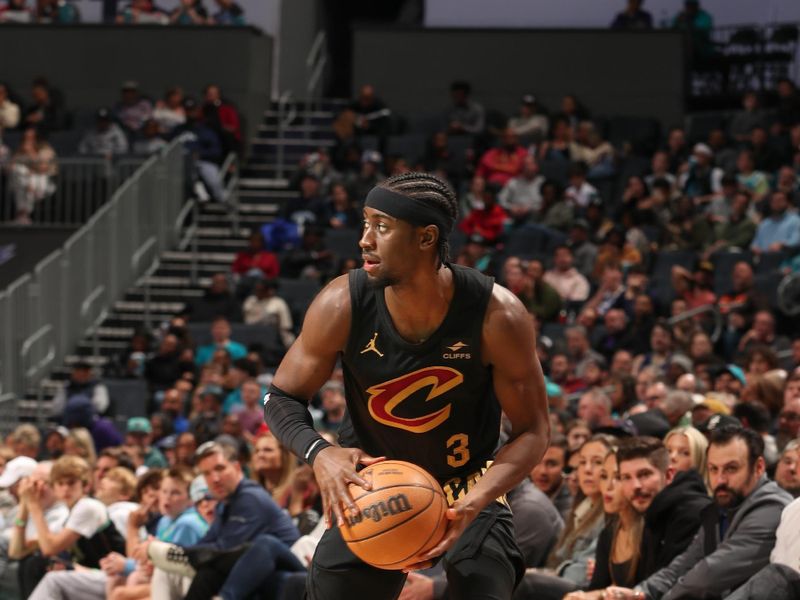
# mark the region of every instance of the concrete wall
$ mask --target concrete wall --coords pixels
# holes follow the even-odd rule
[[[109,27],[98,25],[81,25],[68,27],[34,26],[8,26],[0,28],[0,76],[27,99],[32,77],[43,75],[64,92],[68,109],[90,109],[117,102],[121,81],[132,79],[139,81],[144,92],[159,99],[170,86],[181,85],[188,94],[198,97],[206,83],[216,82],[237,105],[246,119],[248,134],[252,134],[269,102],[272,49],[271,38],[249,28],[167,28],[155,26]]]
[[[487,108],[516,113],[521,95],[532,92],[548,106],[557,108],[559,100],[565,93],[575,93],[595,115],[655,116],[667,125],[682,121],[684,98],[683,37],[673,32],[612,32],[604,30],[494,30],[365,28],[355,30],[353,88],[367,82],[374,84],[378,93],[391,107],[403,112],[429,113],[444,109],[449,101],[448,84],[455,79],[466,79],[473,84],[473,97]]]

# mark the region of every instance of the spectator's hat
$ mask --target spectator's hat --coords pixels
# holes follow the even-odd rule
[[[713,432],[716,429],[720,427],[732,425],[740,427],[742,426],[741,421],[735,417],[725,414],[714,414],[704,422],[698,426],[698,430],[705,434]]]
[[[64,426],[68,428],[79,427],[87,428],[91,427],[95,412],[91,399],[87,396],[83,395],[77,395],[68,399],[64,410],[62,419]]]
[[[48,428],[46,432],[45,437],[49,437],[51,434],[55,433],[59,435],[66,440],[69,434],[69,430],[65,427],[60,425],[58,426],[53,426]]]
[[[718,414],[730,415],[731,411],[727,404],[717,397],[709,394],[698,404],[696,404],[694,408],[704,407],[712,411],[713,413]]]
[[[548,398],[561,397],[563,394],[561,386],[551,381],[546,381],[546,393]]]
[[[486,239],[481,235],[476,233],[472,233],[467,240],[467,243],[473,244],[477,244],[482,246],[487,245]]]
[[[123,82],[121,86],[121,90],[125,91],[128,90],[138,90],[139,88],[139,84],[137,81],[133,80],[127,80]]]
[[[524,105],[530,106],[534,106],[537,104],[537,100],[535,96],[531,94],[527,94],[522,97],[522,99],[521,103]]]
[[[738,366],[734,364],[730,363],[723,367],[716,373],[715,378],[723,373],[727,373],[737,379],[742,386],[746,386],[746,378],[743,370]]]
[[[204,477],[201,475],[195,478],[191,483],[189,492],[191,500],[195,504],[203,500],[212,498]]]
[[[692,361],[689,357],[684,354],[677,353],[671,356],[669,362],[672,366],[672,364],[677,365],[684,369],[685,372],[691,372],[693,365]]]
[[[367,150],[362,153],[361,160],[362,163],[369,163],[380,164],[384,161],[381,153],[375,150]]]
[[[198,106],[197,101],[190,97],[188,97],[184,99],[183,104],[184,109],[189,110],[196,108]]]
[[[160,440],[156,444],[158,448],[163,450],[172,449],[176,447],[177,440],[177,436],[173,434],[166,436]]]
[[[132,417],[128,419],[126,430],[130,434],[152,434],[152,427],[148,419],[144,417]]]
[[[579,218],[574,220],[571,226],[574,229],[579,228],[577,229],[582,229],[587,232],[590,231],[590,225],[585,219]]]
[[[709,157],[713,157],[713,152],[711,148],[707,144],[703,143],[696,143],[693,148],[693,154],[698,154],[703,155]]]
[[[32,474],[38,463],[32,458],[24,456],[20,456],[8,462],[0,478],[0,488],[8,488],[16,484],[19,480]]]

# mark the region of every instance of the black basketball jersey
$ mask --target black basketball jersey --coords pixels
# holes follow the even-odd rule
[[[385,302],[384,289],[374,289],[368,285],[366,272],[360,269],[351,271],[349,277],[352,312],[350,336],[342,359],[348,410],[356,440],[343,440],[343,444],[358,446],[370,455],[408,461],[423,467],[441,482],[472,473],[482,468],[492,458],[499,435],[501,410],[495,396],[491,369],[481,363],[482,331],[485,313],[492,292],[493,280],[474,270],[456,265],[448,265],[453,272],[454,292],[448,312],[437,331],[423,343],[413,344],[402,338],[395,328]]]

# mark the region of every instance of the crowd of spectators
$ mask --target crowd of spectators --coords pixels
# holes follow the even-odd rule
[[[0,198],[5,190],[13,207],[14,222],[19,225],[30,225],[32,214],[40,203],[55,193],[58,182],[58,156],[48,137],[62,136],[69,141],[60,145],[62,153],[113,160],[118,158],[145,157],[160,151],[173,139],[180,138],[191,160],[187,162],[190,194],[200,200],[224,202],[226,198],[220,166],[230,152],[242,152],[241,118],[237,109],[216,84],[208,84],[195,99],[176,86],[166,91],[163,98],[155,101],[141,90],[137,81],[122,82],[118,101],[111,106],[100,107],[91,115],[68,110],[63,93],[44,78],[33,79],[28,100],[0,83]],[[17,146],[12,150],[3,141],[10,132],[19,132]],[[79,139],[70,132],[81,132]]]
[[[225,26],[246,26],[245,14],[241,6],[232,0],[213,0],[215,10],[207,10],[204,0],[181,0],[170,2],[171,6],[161,6],[152,0],[132,0],[122,3],[117,0],[104,0],[104,17],[107,22],[128,25],[163,25],[196,26],[208,25]],[[8,0],[0,6],[0,23],[15,23],[20,24],[31,23],[69,25],[81,22],[81,14],[77,7],[69,0]]]

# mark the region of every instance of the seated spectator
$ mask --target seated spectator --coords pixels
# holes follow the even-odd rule
[[[173,428],[175,434],[181,434],[188,430],[189,423],[185,416],[184,400],[183,399],[184,395],[181,391],[175,388],[169,388],[164,393],[160,409],[163,414],[170,418]]]
[[[657,320],[651,329],[650,338],[650,345],[649,352],[644,353],[637,356],[634,362],[634,372],[638,373],[643,368],[651,365],[661,372],[665,372],[668,363],[672,353],[675,340],[674,333],[666,321]]]
[[[249,238],[248,245],[248,249],[237,253],[231,268],[232,272],[241,276],[248,276],[271,279],[278,277],[280,272],[280,268],[277,255],[265,248],[263,235],[258,231],[253,231]]]
[[[0,132],[4,129],[15,129],[20,121],[20,107],[9,98],[8,88],[6,84],[0,82]]]
[[[745,582],[767,564],[768,556],[764,551],[773,547],[781,512],[791,500],[791,496],[766,478],[762,438],[753,431],[736,426],[721,426],[712,430],[708,452],[708,474],[714,502],[700,512],[701,530],[686,549],[667,566],[661,569],[636,586],[636,590],[610,587],[606,592],[613,597],[633,598],[638,590],[654,600],[711,595],[722,598]]]
[[[16,209],[16,217],[14,222],[19,225],[28,225],[32,223],[31,216],[35,209],[37,204],[52,195],[56,191],[55,176],[58,170],[56,153],[52,147],[42,136],[39,129],[31,126],[25,129],[19,146],[12,155],[8,168],[10,173],[8,184]]]
[[[787,337],[776,332],[776,325],[775,318],[771,311],[767,310],[759,310],[755,315],[753,320],[751,329],[746,332],[739,342],[739,352],[745,354],[757,345],[764,345],[777,353],[790,349],[791,343]]]
[[[627,0],[627,5],[625,10],[617,14],[611,25],[611,29],[620,30],[648,30],[653,28],[652,17],[649,12],[642,10],[641,7],[643,0]]]
[[[770,564],[766,566],[731,595],[727,596],[727,600],[756,600],[760,598],[769,598],[773,600],[791,600],[797,596],[798,587],[800,587],[800,571],[797,564],[796,558],[800,552],[798,529],[798,518],[800,514],[800,502],[796,499],[783,510],[776,534],[775,545],[770,555]]]
[[[246,25],[243,9],[237,3],[232,0],[215,0],[219,8],[217,12],[212,15],[211,24],[227,26],[242,26]]]
[[[158,7],[153,0],[131,0],[130,5],[123,9],[121,13],[116,16],[116,22],[120,24],[139,24],[162,25],[168,24],[169,20],[167,13]],[[128,126],[123,122],[126,127]]]
[[[783,489],[789,493],[795,498],[800,497],[800,440],[793,440],[787,444],[782,453],[777,464],[775,472],[775,482]]]
[[[346,410],[345,392],[343,384],[334,380],[329,380],[320,390],[322,413],[317,421],[316,425],[318,429],[334,433],[338,432],[345,418]]]
[[[22,127],[33,127],[44,133],[64,128],[64,111],[61,94],[51,86],[45,78],[40,77],[33,80],[31,90],[32,102],[25,111],[22,121]]]
[[[320,213],[320,224],[325,227],[329,227],[335,229],[348,229],[359,230],[362,224],[362,217],[354,206],[347,189],[345,185],[341,183],[334,183],[331,187],[331,191],[330,196],[324,204]]]
[[[190,467],[194,467],[194,453],[196,450],[198,445],[195,437],[193,433],[187,430],[186,432],[179,434],[176,439],[175,458],[176,456],[176,465],[182,465]]]
[[[151,445],[153,432],[151,424],[145,417],[130,417],[127,422],[125,443],[129,447],[138,448],[143,457],[144,465],[149,468],[163,468],[168,467],[167,461],[163,455],[156,447]]]
[[[567,245],[557,246],[554,252],[553,263],[554,268],[547,271],[544,276],[544,281],[556,290],[565,302],[583,302],[589,297],[590,286],[587,279],[574,268],[572,251]]]
[[[0,23],[30,23],[34,21],[34,13],[26,4],[25,0],[8,0],[7,4],[0,8]]]
[[[754,91],[746,91],[742,97],[742,110],[735,113],[728,124],[728,131],[731,138],[738,143],[742,143],[748,141],[753,128],[765,125],[766,121],[764,113],[761,107],[758,93]]]
[[[692,156],[688,169],[679,179],[678,183],[685,195],[693,200],[697,205],[709,203],[713,195],[721,191],[722,186],[723,170],[713,165],[713,152],[706,144],[698,143],[693,147]]]
[[[240,306],[230,288],[227,276],[223,273],[217,273],[212,276],[211,281],[202,298],[192,301],[189,307],[189,313],[194,322],[208,322],[218,316],[222,316],[231,321],[241,322],[241,313]]]
[[[354,135],[372,135],[382,137],[389,134],[391,125],[389,117],[391,113],[384,102],[376,95],[374,87],[368,83],[361,86],[355,99],[347,105],[346,110],[353,112]]]
[[[474,135],[482,133],[485,127],[485,112],[483,106],[470,99],[472,88],[467,81],[456,81],[451,84],[450,89],[452,104],[445,112],[445,117],[449,134],[467,134]]]
[[[567,231],[573,222],[574,210],[573,205],[563,196],[563,191],[555,181],[547,180],[541,186],[542,201],[541,216],[541,224],[552,229],[563,231]]]
[[[234,407],[232,411],[238,419],[245,438],[251,443],[263,424],[263,413],[262,402],[264,395],[264,391],[260,383],[254,378],[248,378],[240,386],[241,405]]]
[[[52,401],[51,408],[53,415],[62,415],[68,401],[78,396],[89,398],[96,413],[105,414],[109,407],[110,401],[107,387],[96,379],[91,365],[83,360],[73,363],[69,379],[66,384],[57,391]]]
[[[500,145],[485,152],[478,163],[476,175],[482,177],[489,183],[493,183],[503,186],[522,172],[527,152],[518,142],[516,134],[510,129],[505,129],[502,134]]]
[[[208,14],[201,0],[181,0],[180,4],[172,12],[169,18],[169,23],[177,25],[205,25],[208,21]]]
[[[68,455],[76,443],[84,449],[78,454],[93,464],[95,459],[95,452],[118,445],[122,442],[122,438],[111,420],[107,418],[97,416],[96,411],[90,399],[85,396],[78,395],[69,399],[63,412],[62,421],[66,427],[72,429],[65,441],[64,452]],[[80,437],[77,435],[80,430]]]
[[[247,353],[246,348],[241,344],[230,339],[231,330],[230,325],[227,319],[223,317],[216,317],[211,324],[211,329],[212,343],[198,348],[196,358],[196,365],[202,366],[210,362],[216,350],[225,350],[232,360],[240,359],[245,357]]]
[[[184,124],[186,120],[185,110],[183,105],[184,99],[184,93],[181,87],[174,87],[167,90],[163,100],[158,100],[150,117],[158,123],[161,133],[165,134],[169,134],[177,127]]]
[[[497,198],[500,188],[498,184],[488,183],[483,195],[483,206],[479,208],[473,208],[459,224],[459,228],[468,236],[476,234],[481,236],[488,245],[495,245],[499,242],[504,231],[508,216],[505,211],[497,202]]]
[[[282,446],[270,432],[260,434],[256,437],[252,461],[252,475],[257,482],[264,487],[278,505],[287,508],[296,470],[298,465],[296,459],[290,450]]]
[[[766,174],[755,169],[754,157],[751,151],[744,150],[739,153],[737,160],[737,177],[739,184],[751,194],[754,202],[759,203],[769,192],[769,182]]]
[[[86,132],[79,143],[78,150],[80,154],[96,155],[109,159],[128,152],[128,140],[124,132],[112,119],[109,110],[101,107],[96,114],[96,124],[94,128]]]
[[[585,304],[584,308],[591,308],[597,313],[598,317],[604,317],[610,310],[617,309],[625,311],[629,309],[627,299],[625,294],[626,290],[623,280],[623,275],[621,269],[615,264],[611,263],[602,270],[600,280],[600,284],[597,291]]]
[[[204,99],[203,112],[205,123],[216,132],[222,143],[224,156],[231,152],[240,152],[242,142],[241,121],[238,111],[232,103],[223,96],[220,86],[215,84],[210,84],[204,88]]]
[[[546,138],[548,134],[549,122],[547,115],[539,112],[539,106],[536,98],[532,95],[523,96],[519,110],[519,116],[510,118],[508,122],[507,128],[514,132],[517,136],[530,136],[538,141]]]
[[[587,423],[589,427],[593,432],[599,429],[614,428],[617,424],[616,420],[611,416],[612,406],[610,398],[604,392],[596,388],[588,391],[581,396],[577,406],[577,414],[578,418]]]
[[[221,140],[215,131],[204,122],[202,108],[194,99],[188,98],[184,102],[184,108],[186,115],[186,122],[172,130],[172,136],[180,138],[183,142],[184,146],[191,156],[193,163],[191,170],[192,182],[192,189],[200,201],[207,201],[212,199],[216,202],[226,202],[226,195],[219,166],[223,160]]]
[[[645,182],[648,188],[652,189],[655,182],[660,179],[666,180],[669,184],[670,195],[676,189],[677,183],[677,179],[674,174],[670,171],[670,156],[666,151],[660,150],[653,154],[651,161],[650,174],[645,177]]]
[[[607,310],[603,318],[603,325],[594,332],[592,347],[604,357],[608,363],[619,350],[628,350],[632,344],[628,327],[628,319],[626,314],[622,308],[612,308]]]
[[[277,328],[284,347],[288,349],[294,341],[296,337],[293,331],[293,322],[291,312],[285,300],[278,295],[278,283],[273,280],[256,281],[252,295],[246,299],[243,306],[244,322],[249,324],[273,325]]]
[[[110,471],[117,467],[123,467],[132,473],[136,469],[130,456],[121,446],[116,446],[103,449],[100,453],[94,465],[91,491],[99,489],[101,479]],[[138,497],[138,481],[135,485],[136,489],[133,495]]]
[[[107,508],[110,519],[119,533],[126,537],[128,532],[128,517],[131,512],[139,508],[138,503],[132,501],[136,492],[137,480],[132,471],[125,467],[118,466],[108,470],[100,480],[94,492],[94,497],[101,501]]]
[[[565,480],[564,474],[568,449],[566,437],[560,435],[556,435],[551,438],[550,444],[542,459],[531,472],[530,479],[540,490],[548,496],[561,515],[566,519],[572,505],[572,496]],[[589,434],[587,429],[587,440]]]
[[[300,182],[300,196],[289,198],[283,205],[282,212],[282,216],[285,220],[295,222],[298,226],[308,223],[313,223],[321,226],[321,215],[324,203],[321,191],[321,184],[318,178],[314,174],[307,172],[302,175]]]
[[[728,217],[716,224],[714,228],[713,242],[708,248],[705,254],[709,255],[715,251],[731,248],[747,249],[756,233],[756,225],[748,216],[750,204],[750,194],[746,191],[738,191],[733,197],[729,209],[730,213]]]
[[[755,253],[778,252],[788,247],[800,246],[800,217],[795,210],[790,210],[788,197],[784,191],[774,191],[771,196],[769,204],[770,211],[768,216],[758,226],[751,248]]]
[[[132,152],[137,155],[149,156],[158,152],[167,147],[167,142],[161,134],[159,124],[152,118],[144,122],[142,128],[133,143]]]
[[[598,538],[604,526],[602,493],[599,486],[600,470],[608,453],[611,449],[611,440],[610,436],[599,435],[591,438],[583,444],[577,454],[579,463],[577,469],[578,490],[572,509],[565,522],[565,527],[548,560],[549,569],[540,570],[528,569],[517,593],[526,592],[522,597],[535,597],[560,598],[566,593],[579,589],[585,588],[589,581],[587,565],[594,558]]]
[[[670,477],[674,477],[677,473],[692,470],[696,471],[705,481],[706,473],[706,455],[708,444],[707,438],[698,430],[690,426],[683,426],[671,430],[664,437],[664,444],[669,456]]]
[[[747,145],[753,156],[754,166],[756,170],[767,173],[774,173],[780,168],[783,162],[780,150],[774,147],[775,141],[769,139],[765,126],[756,126],[751,130],[749,139]]]
[[[148,384],[151,392],[156,393],[170,388],[190,366],[181,363],[181,349],[177,337],[171,333],[163,337],[156,353],[144,363],[144,377]]]
[[[546,178],[539,173],[539,166],[535,158],[527,155],[524,159],[521,173],[507,182],[498,195],[500,205],[507,211],[513,222],[518,224],[525,222],[532,217],[538,216],[542,206],[541,188]]]
[[[790,206],[800,207],[800,177],[791,166],[783,166],[778,170],[777,181],[775,184],[775,189],[786,193],[789,200]],[[800,135],[800,126],[796,128]]]
[[[783,404],[779,415],[778,422],[776,439],[780,450],[784,449],[790,441],[800,437],[800,384],[800,375],[795,373],[788,378],[784,392]]]
[[[114,118],[124,127],[126,131],[131,133],[138,132],[146,121],[152,117],[153,107],[152,102],[140,93],[138,81],[127,81],[122,84],[120,101],[114,106],[113,113]]]
[[[224,390],[219,386],[211,384],[202,386],[198,391],[199,403],[197,409],[190,416],[189,430],[200,445],[212,440],[221,434],[223,416],[222,407],[225,396]]]
[[[560,314],[563,304],[561,297],[554,287],[547,283],[544,279],[544,268],[540,260],[531,260],[528,264],[524,286],[517,294],[530,313],[534,315],[543,322],[554,320]]]
[[[589,223],[583,219],[577,219],[573,222],[569,232],[569,240],[568,244],[573,253],[574,267],[582,274],[587,277],[593,272],[598,255],[598,246],[590,240]]]
[[[576,162],[571,165],[569,171],[569,185],[564,194],[566,199],[574,208],[579,213],[583,213],[591,203],[593,203],[599,196],[597,189],[587,181],[588,168],[586,164]]]
[[[59,562],[71,568],[74,560],[83,567],[98,569],[100,559],[110,551],[124,553],[124,539],[109,518],[108,510],[103,503],[86,495],[90,478],[90,468],[82,458],[65,456],[53,464],[50,479],[56,498],[67,506],[69,514],[61,530],[57,532],[51,530],[46,520],[43,503],[45,492],[43,486],[29,487],[24,498],[37,532],[39,548],[45,557],[54,557],[66,551],[72,557]],[[64,571],[54,571],[45,576],[29,597],[38,600],[47,600],[53,597],[55,574]]]
[[[185,561],[174,560],[180,554],[191,556],[203,551],[207,558],[198,566],[185,597],[210,597],[218,593],[221,597],[246,597],[263,583],[265,574],[262,570],[252,568],[253,562],[247,560],[248,549],[256,547],[267,535],[280,544],[276,551],[290,546],[300,537],[289,518],[257,483],[245,479],[235,451],[232,447],[213,442],[199,447],[197,458],[198,468],[205,478],[211,493],[220,503],[214,521],[205,536],[196,544],[189,546],[170,545],[152,541],[147,548],[147,554],[157,567],[153,577],[153,587],[164,591],[172,588],[166,570],[172,568],[181,573],[186,572]]]
[[[41,23],[70,24],[77,23],[81,20],[79,10],[71,3],[61,0],[37,0],[36,15],[36,22]]]
[[[36,427],[31,424],[19,424],[13,431],[11,435],[11,439],[8,443],[12,450],[14,456],[19,457],[24,456],[35,460],[39,456],[41,441],[41,435]]]
[[[613,174],[614,170],[614,150],[610,143],[602,139],[591,121],[581,121],[578,125],[570,149],[570,157],[572,161],[583,163],[587,166],[587,177],[601,177]]]

